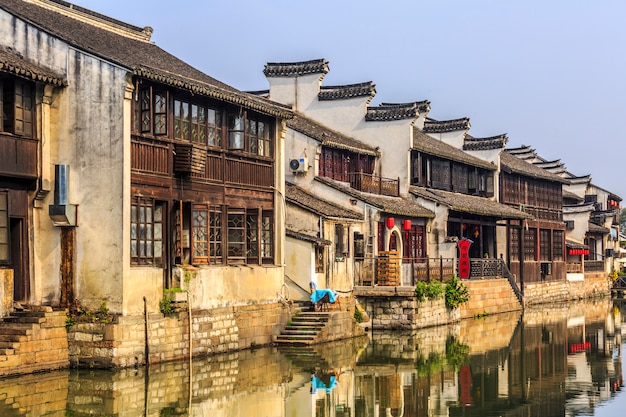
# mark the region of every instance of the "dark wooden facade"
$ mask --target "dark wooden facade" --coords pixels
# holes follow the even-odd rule
[[[36,83],[6,74],[0,73],[0,106],[3,116],[0,126],[0,268],[13,269],[14,284],[13,300],[25,303],[30,298],[29,237],[30,221],[28,208],[29,202],[29,192],[35,191],[39,180],[39,165],[40,145],[36,131],[35,97]]]
[[[133,103],[133,128],[131,138],[131,193],[133,197],[133,209],[131,213],[131,263],[159,266],[169,271],[174,264],[274,264],[275,250],[274,213],[276,133],[278,126],[276,118],[214,100],[189,95],[185,92],[138,80],[139,90]],[[142,220],[142,216],[150,216],[149,220]]]
[[[508,221],[507,226],[507,260],[510,271],[520,277],[522,283],[532,283],[564,280],[566,276],[565,235],[565,224],[562,219],[562,183],[503,171],[500,176],[500,202],[516,207],[533,216],[533,220],[515,221]]]
[[[493,171],[444,158],[413,150],[411,153],[411,185],[421,186],[471,195],[486,197],[492,197],[494,193],[494,176]]]

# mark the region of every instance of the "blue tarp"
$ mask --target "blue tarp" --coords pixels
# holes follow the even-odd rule
[[[335,302],[337,298],[337,294],[333,291],[329,289],[322,289],[320,290],[315,290],[311,293],[310,298],[313,303],[317,303],[319,301],[326,295],[328,295],[328,298],[330,303],[334,303]]]
[[[327,384],[323,380],[314,374],[311,379],[311,393],[314,394],[319,389],[325,390],[329,394],[333,388],[337,386],[337,381],[334,375],[329,376]]]

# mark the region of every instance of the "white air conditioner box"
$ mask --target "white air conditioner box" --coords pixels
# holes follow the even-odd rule
[[[302,157],[304,158],[295,159],[291,159],[289,163],[290,170],[295,173],[302,173],[307,172],[308,168],[308,161],[306,157]]]

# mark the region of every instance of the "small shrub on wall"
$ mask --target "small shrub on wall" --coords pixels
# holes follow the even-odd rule
[[[446,307],[450,309],[457,308],[459,305],[468,301],[470,297],[468,288],[464,285],[458,276],[455,275],[446,281],[445,292],[445,297]]]

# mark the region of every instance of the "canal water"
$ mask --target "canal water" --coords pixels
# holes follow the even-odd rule
[[[367,337],[309,347],[262,348],[189,361],[175,362],[119,371],[71,370],[0,379],[0,416],[141,416],[268,417],[355,417],[506,416],[510,417],[601,416],[623,415],[626,405],[626,394],[623,390],[622,331],[626,307],[606,300],[530,308],[525,311],[470,319],[453,325],[408,332],[368,332]]]

